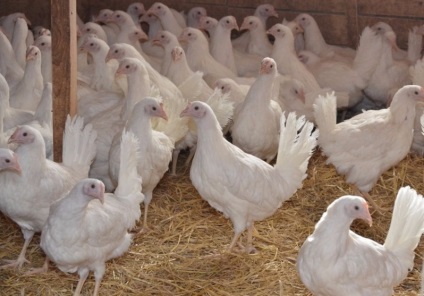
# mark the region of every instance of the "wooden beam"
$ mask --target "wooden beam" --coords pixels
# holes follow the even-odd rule
[[[53,142],[54,160],[58,162],[62,162],[62,147],[63,133],[68,113],[72,116],[76,114],[77,102],[77,48],[76,5],[76,0],[51,0],[51,21],[52,43],[52,71],[53,93]]]

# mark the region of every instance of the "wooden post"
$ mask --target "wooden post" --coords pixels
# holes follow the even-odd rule
[[[51,21],[52,43],[52,71],[53,93],[53,142],[54,160],[58,162],[62,162],[62,153],[63,133],[68,113],[72,116],[76,114],[77,102],[77,48],[76,5],[76,0],[51,0]]]

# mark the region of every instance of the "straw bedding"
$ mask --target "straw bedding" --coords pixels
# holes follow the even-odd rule
[[[188,169],[184,169],[182,158],[178,177],[165,176],[155,191],[149,212],[150,232],[135,237],[129,253],[107,263],[106,273],[100,288],[100,295],[288,295],[311,295],[302,284],[296,272],[295,264],[298,251],[306,237],[311,233],[315,224],[330,203],[339,196],[353,192],[331,165],[324,164],[326,159],[318,150],[311,159],[307,177],[302,188],[271,217],[255,224],[254,245],[258,252],[252,255],[224,252],[233,237],[232,223],[202,200],[190,182]],[[0,270],[0,295],[70,295],[79,280],[76,274],[64,274],[52,265],[47,273],[30,276],[23,275],[29,268],[42,266],[44,255],[39,246],[38,234],[28,248],[27,257],[32,263],[25,265],[22,271]],[[377,203],[382,207],[392,209],[395,196],[401,186],[410,185],[420,193],[424,193],[423,179],[424,159],[410,154],[403,162],[383,175],[371,193]],[[19,229],[13,222],[0,215],[0,259],[16,258],[21,250],[23,239]],[[380,242],[384,241],[392,215],[389,210],[385,215],[372,214],[374,221],[371,228],[359,221],[354,222],[352,229],[362,235]],[[420,273],[423,260],[424,242],[423,238],[416,251],[415,267],[401,286],[396,288],[396,295],[417,295],[420,288]],[[92,295],[95,280],[91,274],[82,290],[83,295]]]

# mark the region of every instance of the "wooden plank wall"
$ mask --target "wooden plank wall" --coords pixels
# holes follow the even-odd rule
[[[406,48],[408,31],[412,26],[423,24],[424,12],[424,0],[328,0],[324,1],[316,0],[269,0],[268,3],[273,4],[280,15],[278,19],[270,20],[269,25],[282,20],[283,18],[292,19],[301,12],[308,12],[316,18],[326,40],[330,43],[351,46],[356,46],[359,34],[366,25],[371,25],[379,21],[388,22],[398,34],[398,40],[401,47]],[[255,7],[264,2],[259,0],[163,0],[162,2],[178,10],[186,10],[195,6],[202,6],[206,8],[211,16],[218,18],[231,14],[235,16],[240,24],[244,16],[252,14]],[[12,12],[19,11],[25,12],[34,25],[42,25],[50,27],[50,0],[40,0],[35,3],[28,0],[0,0],[0,15],[4,15]],[[101,8],[118,9],[124,9],[135,0],[78,0],[78,14],[86,21]],[[148,0],[142,2],[147,8],[156,1]]]

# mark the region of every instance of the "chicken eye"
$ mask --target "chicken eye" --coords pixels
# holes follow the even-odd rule
[[[267,8],[264,10],[267,12],[270,10]]]
[[[116,53],[118,53],[118,50],[113,51]]]
[[[162,40],[164,38],[166,37],[163,35],[161,35]]]
[[[279,29],[277,29],[277,32],[281,32],[281,30]]]
[[[356,204],[354,208],[355,210],[359,210],[359,208]]]
[[[307,19],[304,17],[301,19],[304,21]]]
[[[158,109],[156,107],[152,107],[152,110],[155,111]]]
[[[199,15],[201,15],[201,12],[199,11],[196,13]]]
[[[92,43],[90,43],[90,46],[94,46],[94,44]]]
[[[125,68],[128,69],[131,67],[128,65],[127,64]]]
[[[92,190],[93,189],[96,187],[93,183],[91,186]]]
[[[120,18],[120,15],[119,14],[115,17]]]
[[[24,132],[23,135],[25,137],[28,135],[27,132]]]
[[[419,94],[418,91],[415,91],[414,94],[417,95]]]
[[[6,164],[7,163],[10,163],[10,160],[9,159],[5,159]]]
[[[224,86],[222,86],[221,89],[224,90]]]
[[[248,23],[251,25],[254,23],[252,21]]]
[[[273,65],[271,63],[270,68],[273,68]]]
[[[229,24],[229,20],[226,20],[226,23]]]
[[[136,6],[133,8],[136,10],[138,10],[138,7]]]
[[[191,36],[192,34],[193,33],[188,33],[188,36]]]
[[[199,108],[200,107],[196,106],[195,105],[194,110],[199,110]]]
[[[159,6],[158,5],[157,9],[161,9],[163,7]]]
[[[296,96],[298,93],[298,91],[296,89],[295,92]]]
[[[92,29],[88,28],[86,30],[87,32],[91,32],[89,31]]]
[[[206,21],[206,24],[209,24],[210,22],[211,21]]]

